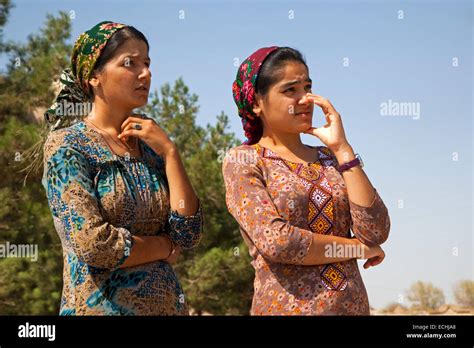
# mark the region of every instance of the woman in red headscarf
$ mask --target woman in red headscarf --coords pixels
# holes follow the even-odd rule
[[[390,224],[387,208],[364,172],[362,162],[346,138],[341,118],[329,100],[312,93],[308,67],[299,51],[285,47],[260,48],[242,63],[233,86],[233,95],[242,120],[247,141],[242,145],[232,149],[224,159],[223,167],[226,189],[226,202],[230,212],[240,225],[240,230],[253,259],[252,264],[255,269],[254,294],[251,315],[369,315],[368,296],[358,268],[357,259],[367,259],[364,268],[380,264],[386,256],[380,246],[388,237]],[[327,124],[322,127],[312,128],[314,104],[323,110]],[[302,144],[300,133],[312,134],[321,140],[324,145],[314,147]],[[351,237],[351,228],[355,238]]]

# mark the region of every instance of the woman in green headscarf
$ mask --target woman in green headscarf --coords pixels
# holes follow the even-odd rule
[[[195,247],[201,238],[202,224],[202,210],[198,199],[188,179],[176,148],[163,130],[152,120],[143,115],[133,115],[133,109],[146,105],[151,81],[149,47],[145,36],[133,27],[111,22],[102,22],[82,34],[75,43],[70,66],[60,77],[61,88],[55,102],[44,116],[51,130],[44,146],[44,175],[43,180],[56,229],[61,239],[64,259],[64,283],[60,314],[66,315],[188,315],[184,293],[172,267],[181,250]]]

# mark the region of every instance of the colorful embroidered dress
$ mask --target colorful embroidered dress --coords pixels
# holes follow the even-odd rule
[[[79,122],[70,127],[51,132],[45,144],[45,168],[43,180],[56,229],[62,242],[64,262],[64,282],[60,315],[188,315],[185,298],[181,286],[171,265],[163,261],[158,261],[122,269],[118,268],[129,255],[133,243],[132,235],[149,236],[167,233],[175,243],[185,249],[194,247],[200,241],[202,226],[201,206],[195,216],[183,216],[170,211],[169,192],[162,159],[143,142],[139,141],[142,157],[128,158],[114,155],[101,135],[83,122]]]
[[[295,163],[281,158],[270,150],[257,144],[239,146],[231,150],[225,158],[223,168],[226,190],[226,202],[229,210],[239,224],[241,233],[253,259],[252,264],[255,269],[254,296],[251,311],[253,315],[369,315],[368,296],[355,259],[331,264],[306,266],[301,264],[310,247],[313,233],[328,234],[350,238],[350,228],[361,242],[368,245],[381,244],[387,239],[390,227],[388,211],[377,192],[370,207],[359,206],[349,200],[343,178],[335,168],[337,160],[328,148],[323,146],[317,147],[318,157],[314,162],[307,164]]]

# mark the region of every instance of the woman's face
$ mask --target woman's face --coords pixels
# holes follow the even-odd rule
[[[270,130],[274,132],[294,133],[298,134],[307,131],[312,125],[312,119],[314,104],[306,98],[306,94],[311,92],[312,85],[305,65],[298,62],[288,62],[281,72],[281,79],[271,87],[265,97],[257,96],[257,103],[254,112],[262,118],[264,128],[264,132]]]
[[[147,103],[151,81],[150,63],[150,59],[148,55],[148,48],[145,42],[135,39],[129,39],[118,48],[113,58],[107,62],[102,70],[89,82],[92,86],[95,82],[97,85],[94,91],[95,96],[101,98],[106,102],[122,108],[131,109],[141,107]]]

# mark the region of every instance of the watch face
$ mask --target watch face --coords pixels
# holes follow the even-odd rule
[[[356,154],[356,158],[359,159],[360,163],[360,166],[361,168],[364,167],[364,164],[360,155],[358,154]]]

